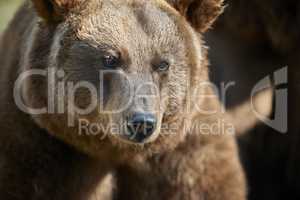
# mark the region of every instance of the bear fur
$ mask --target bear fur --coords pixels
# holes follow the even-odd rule
[[[210,97],[214,94],[211,88],[206,87],[195,93],[195,88],[203,82],[208,83],[208,63],[206,52],[200,33],[204,32],[222,11],[222,0],[183,1],[165,1],[159,0],[143,1],[133,0],[91,1],[69,0],[28,0],[17,13],[2,38],[0,46],[0,131],[0,198],[7,200],[55,200],[92,200],[105,198],[139,200],[155,199],[218,200],[244,200],[246,195],[246,187],[243,173],[238,156],[237,147],[233,133],[223,129],[205,132],[192,125],[212,125],[223,119],[218,99]],[[138,77],[131,78],[135,84],[141,84],[148,79],[161,88],[159,97],[170,97],[169,101],[144,99],[139,103],[150,109],[160,106],[156,116],[162,124],[174,122],[179,127],[175,130],[158,128],[152,139],[142,144],[128,143],[120,136],[103,132],[99,135],[78,135],[79,125],[69,126],[66,113],[44,113],[30,114],[16,106],[18,93],[16,81],[29,70],[63,69],[67,79],[73,82],[85,80],[92,83],[99,78],[95,74],[95,67],[104,67],[100,59],[107,58],[103,53],[116,53],[113,47],[101,46],[104,42],[114,46],[122,45],[117,55],[122,57],[123,66],[118,68],[131,77],[131,72],[139,73]],[[56,89],[52,82],[49,86],[44,76],[30,76],[20,86],[23,96],[19,100],[34,109],[46,107],[49,102],[47,86],[51,89]],[[103,100],[107,109],[117,108],[127,96],[125,86],[118,74],[116,79],[108,78],[104,89]],[[88,114],[71,113],[76,122],[85,119],[107,125],[122,119],[124,114],[129,114],[134,104],[122,114],[111,115],[102,113],[95,110]],[[151,72],[147,58],[154,58],[153,68],[165,53],[164,50],[171,55],[173,64],[167,73]],[[85,90],[79,90],[73,99],[78,106],[85,107],[90,99]],[[109,173],[114,175],[112,197],[103,190],[103,181]],[[52,94],[64,104],[60,105],[66,110],[70,103],[65,95]],[[195,107],[198,103],[202,108],[216,110],[213,114],[201,113]],[[190,84],[188,88],[182,87],[186,81]],[[189,112],[180,111],[187,106]],[[189,91],[193,94],[188,98]],[[203,99],[200,94],[205,94]]]

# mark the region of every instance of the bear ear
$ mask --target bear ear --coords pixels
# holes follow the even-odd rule
[[[167,0],[167,2],[183,15],[198,32],[203,33],[209,28],[216,19],[223,11],[223,0]]]
[[[83,1],[84,0],[31,0],[33,4],[35,9],[40,17],[41,17],[48,22],[53,23],[57,22],[62,21],[69,11]]]

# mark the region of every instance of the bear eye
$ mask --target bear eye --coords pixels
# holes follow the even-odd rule
[[[169,62],[167,61],[161,61],[161,62],[157,64],[156,69],[159,71],[164,72],[168,70],[170,66]]]
[[[104,55],[102,59],[102,64],[103,62],[104,67],[109,68],[117,68],[120,62],[119,57],[112,55],[106,54],[108,55]]]

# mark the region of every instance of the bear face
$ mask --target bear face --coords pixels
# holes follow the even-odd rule
[[[38,14],[42,19],[35,22],[39,26],[34,26],[30,34],[32,38],[31,43],[25,47],[26,56],[23,63],[25,70],[48,70],[47,78],[33,76],[26,81],[25,103],[33,108],[47,107],[47,113],[32,114],[35,121],[49,132],[92,156],[119,155],[123,152],[130,156],[134,153],[148,153],[168,151],[174,148],[183,140],[188,129],[188,123],[196,112],[192,105],[199,102],[198,96],[192,95],[195,88],[202,81],[208,81],[205,56],[199,33],[203,33],[222,10],[221,1],[213,0],[205,0],[201,3],[190,1],[172,1],[168,2],[160,0],[146,1],[129,0],[125,1],[116,0],[106,1],[89,1],[69,0],[42,1],[34,0],[33,4]],[[99,129],[96,135],[86,132],[82,133],[82,127],[95,125]],[[207,12],[203,12],[203,4],[207,8]],[[197,17],[203,20],[189,20]],[[176,131],[171,125],[176,125]],[[107,154],[107,151],[116,152]]]

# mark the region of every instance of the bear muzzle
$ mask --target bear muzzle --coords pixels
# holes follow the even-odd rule
[[[157,119],[154,114],[148,113],[135,113],[129,117],[127,117],[127,133],[124,138],[125,139],[131,142],[138,143],[144,143],[155,133],[157,126]]]

